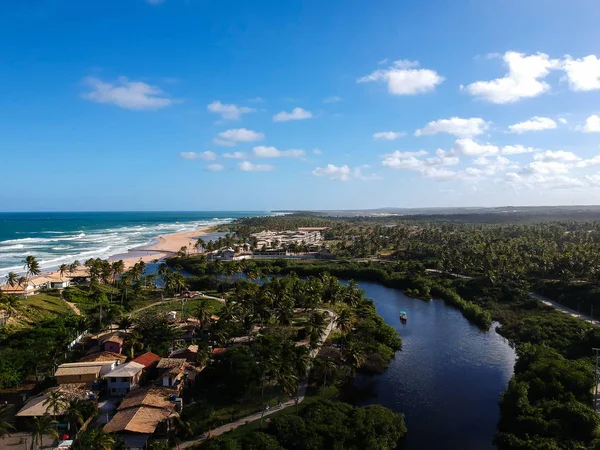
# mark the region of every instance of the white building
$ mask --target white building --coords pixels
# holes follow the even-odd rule
[[[132,390],[139,386],[139,382],[145,366],[142,364],[132,361],[118,366],[103,377],[106,381],[109,395],[114,396],[124,396]]]

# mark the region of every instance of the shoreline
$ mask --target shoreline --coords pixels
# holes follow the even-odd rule
[[[151,263],[156,260],[160,260],[172,256],[183,247],[186,247],[191,254],[195,250],[194,246],[197,238],[211,234],[215,225],[201,227],[195,230],[180,232],[157,236],[155,239],[157,242],[148,246],[131,249],[125,253],[117,253],[106,258],[109,261],[117,261],[122,260],[125,266],[125,270],[130,270],[137,262]],[[44,271],[38,276],[31,278],[30,283],[35,284],[42,284],[50,280],[55,281],[61,280],[59,269],[48,271]],[[63,276],[64,280],[80,276],[88,276],[87,269],[83,265],[84,261],[80,261],[81,265],[71,274]]]

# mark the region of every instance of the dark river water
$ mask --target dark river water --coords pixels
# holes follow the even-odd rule
[[[403,347],[384,374],[372,376],[358,376],[354,385],[372,393],[367,399],[359,400],[359,404],[377,403],[404,414],[408,432],[404,450],[430,449],[465,450],[479,450],[496,448],[491,443],[499,417],[498,401],[512,374],[515,361],[515,353],[506,340],[493,330],[484,332],[468,322],[458,310],[446,305],[442,300],[423,301],[405,296],[401,291],[384,287],[376,283],[359,282],[360,287],[365,290],[367,297],[374,300],[378,312],[386,322],[397,329],[403,341]],[[407,324],[401,324],[398,315],[400,310],[407,311],[408,319]]]

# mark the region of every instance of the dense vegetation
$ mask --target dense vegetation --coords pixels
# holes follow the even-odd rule
[[[208,441],[202,448],[208,450],[277,450],[281,449],[296,450],[323,450],[336,449],[359,450],[391,450],[399,448],[406,431],[403,416],[378,405],[367,406],[358,408],[341,402],[333,402],[324,400],[308,407],[302,411],[300,415],[287,415],[274,418],[264,431],[256,431],[242,438],[222,437]]]

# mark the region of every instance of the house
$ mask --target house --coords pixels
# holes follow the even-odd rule
[[[82,383],[76,384],[68,384],[50,388],[39,394],[29,399],[21,409],[17,412],[16,417],[28,419],[34,417],[38,417],[53,414],[55,413],[50,409],[47,401],[52,391],[57,390],[61,392],[66,398],[72,399],[77,398],[95,401],[95,395],[87,389],[86,385]],[[57,409],[57,417],[64,416],[67,408],[63,405]]]
[[[55,280],[57,281],[52,280],[51,282],[50,280],[50,288],[53,289],[64,289],[70,286],[71,282],[70,280]]]
[[[61,364],[55,373],[56,380],[58,385],[77,383],[84,383],[90,385],[115,368],[118,362],[117,360],[111,360],[109,361],[96,361],[69,363]]]
[[[141,388],[131,392],[124,398],[115,415],[104,427],[104,432],[117,434],[123,439],[126,449],[132,450],[145,448],[148,439],[152,436],[166,436],[173,419],[178,416],[176,404],[182,404],[176,401],[178,392],[169,388],[152,386],[147,388]]]
[[[177,349],[172,352],[169,356],[169,358],[184,358],[188,362],[192,363],[196,363],[198,351],[198,345],[189,345],[188,347]]]
[[[106,381],[109,395],[114,396],[123,396],[127,394],[132,390],[138,387],[142,373],[145,368],[146,367],[142,364],[132,361],[118,366],[104,376]]]
[[[157,368],[159,372],[159,377],[162,378],[162,385],[165,387],[174,387],[180,389],[184,375],[186,363],[187,362],[185,358],[162,358],[158,363]]]
[[[100,341],[101,348],[106,352],[110,352],[120,354],[123,348],[124,340],[123,338],[116,334],[114,334],[109,336],[103,337]]]
[[[112,361],[116,361],[120,364],[124,363],[127,359],[126,355],[119,354],[110,352],[101,351],[95,353],[89,354],[79,359],[79,362],[97,362]]]
[[[160,361],[161,357],[151,352],[147,352],[133,359],[132,361],[140,364],[144,365],[145,369],[148,369],[156,364]]]

